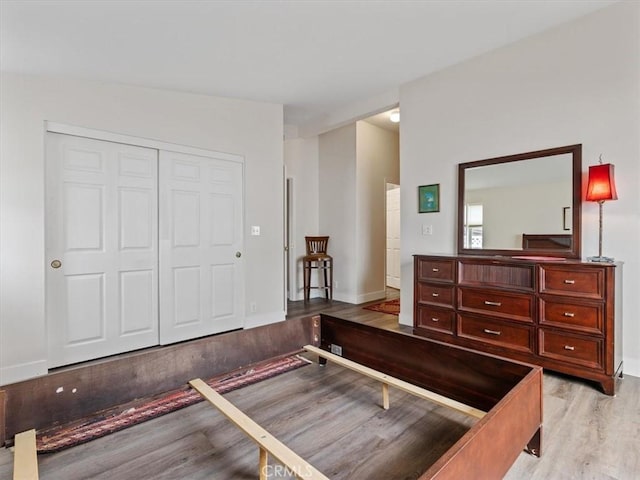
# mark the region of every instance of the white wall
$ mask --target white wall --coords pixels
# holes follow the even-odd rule
[[[357,291],[356,303],[361,303],[386,297],[386,191],[387,183],[399,184],[399,135],[366,122],[360,120],[356,125],[356,153],[357,171],[356,175],[357,229],[356,233]]]
[[[261,237],[252,237],[246,232],[244,257],[246,267],[245,300],[257,305],[257,313],[247,316],[246,325],[252,326],[284,319],[282,251],[283,239],[282,173],[283,159],[283,114],[281,105],[260,103],[142,88],[55,78],[34,77],[3,73],[0,86],[0,133],[1,137],[0,186],[0,385],[43,374],[47,372],[44,303],[44,121],[49,121],[242,155],[245,159],[245,226],[261,225]]]
[[[386,219],[385,205],[386,195],[386,182],[399,183],[399,142],[398,135],[363,121],[358,121],[351,124],[320,135],[319,148],[319,233],[330,235],[329,252],[334,258],[334,299],[357,304],[385,297]]]
[[[640,2],[620,2],[580,19],[402,86],[400,90],[401,109],[402,260],[401,323],[412,324],[413,278],[412,253],[455,253],[457,163],[577,143],[583,143],[583,170],[585,174],[589,165],[596,164],[601,152],[605,161],[615,164],[619,200],[604,204],[604,253],[624,262],[623,299],[623,348],[625,373],[640,376],[640,323],[637,319],[640,303],[640,127]],[[415,198],[417,185],[441,183],[441,212],[430,215],[429,222],[434,225],[431,238],[420,236],[420,227],[427,219],[416,213]],[[582,252],[585,257],[597,253],[598,231],[597,204],[585,202],[583,206]]]
[[[293,208],[290,228],[293,233],[290,246],[290,256],[295,273],[290,280],[290,300],[303,300],[303,274],[301,258],[305,255],[305,236],[319,235],[319,189],[318,158],[319,138],[315,136],[308,139],[296,139],[284,141],[284,158],[287,176],[293,179]],[[312,291],[314,295],[318,291]]]
[[[522,233],[535,234],[567,234],[571,232],[563,230],[563,208],[572,205],[572,183],[558,183],[522,185],[511,187],[500,187],[472,190],[465,193],[465,202],[472,204],[481,204],[483,208],[483,248],[492,249],[522,249]]]
[[[354,123],[319,135],[319,234],[330,236],[328,252],[333,258],[334,299],[354,303],[357,296],[356,233],[356,124]]]

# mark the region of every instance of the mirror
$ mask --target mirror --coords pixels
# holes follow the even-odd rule
[[[458,253],[477,255],[504,255],[511,256],[580,258],[581,194],[581,164],[582,144],[567,146],[494,158],[459,164],[458,179]]]

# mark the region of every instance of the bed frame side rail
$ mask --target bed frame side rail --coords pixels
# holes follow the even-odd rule
[[[482,419],[473,427],[426,472],[418,480],[457,480],[463,478],[503,478],[523,449],[536,456],[541,456],[542,418],[542,368],[536,367],[513,389]]]

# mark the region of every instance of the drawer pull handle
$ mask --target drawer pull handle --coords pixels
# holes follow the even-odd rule
[[[575,284],[575,280],[571,280],[567,279],[568,280],[564,280],[564,283],[567,284]]]
[[[439,322],[439,319],[434,317],[433,317],[430,319],[434,322]]]
[[[566,317],[571,317],[572,319],[575,315],[574,313],[570,312],[565,312],[562,314]]]
[[[566,345],[564,347],[565,350],[574,351],[575,349],[575,347],[574,346]]]
[[[488,329],[483,329],[484,333],[490,334],[493,335],[497,335],[497,336],[501,335],[501,331],[497,331]]]
[[[432,297],[439,297],[439,294],[437,293],[432,293]]]
[[[432,267],[432,271],[435,272],[439,272],[439,269],[434,267],[433,269]]]
[[[501,302],[488,301],[484,301],[485,306],[486,305],[493,306],[497,306],[497,307],[501,306]]]

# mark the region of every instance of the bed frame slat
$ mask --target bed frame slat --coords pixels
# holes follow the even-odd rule
[[[13,480],[38,480],[39,476],[36,446],[36,430],[32,429],[27,431],[22,432],[15,435],[14,444],[14,465]]]
[[[268,452],[281,462],[290,470],[289,474],[293,474],[298,478],[308,480],[328,480],[328,478],[303,459],[236,407],[199,378],[190,381],[189,384],[224,415],[258,444],[261,450],[259,463],[260,467],[260,478],[265,478],[267,457],[265,452]]]

